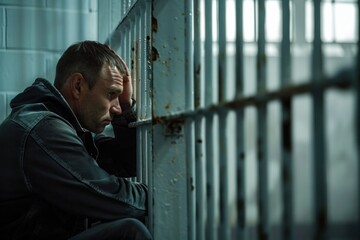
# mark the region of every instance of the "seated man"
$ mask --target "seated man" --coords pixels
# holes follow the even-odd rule
[[[143,184],[129,181],[123,178],[136,176],[136,144],[135,129],[128,128],[128,123],[135,120],[135,100],[131,99],[133,93],[129,71],[124,62],[116,53],[107,46],[97,42],[85,41],[70,46],[64,53],[57,64],[54,86],[44,79],[38,79],[30,86],[11,101],[12,112],[0,126],[0,239],[151,239],[151,235],[142,222],[146,214],[147,198],[147,187]],[[110,122],[114,131],[114,138],[100,134]]]

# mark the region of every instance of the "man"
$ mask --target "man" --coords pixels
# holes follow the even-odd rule
[[[71,45],[64,53],[57,64],[54,86],[44,79],[37,79],[34,84],[15,97],[11,102],[12,112],[0,126],[0,239],[151,239],[149,232],[141,221],[146,214],[147,194],[147,187],[143,184],[131,182],[124,179],[136,175],[136,147],[135,130],[127,127],[128,123],[135,120],[135,101],[131,98],[133,93],[129,71],[124,62],[115,52],[105,45],[90,40]],[[114,138],[100,134],[110,122],[114,130]]]

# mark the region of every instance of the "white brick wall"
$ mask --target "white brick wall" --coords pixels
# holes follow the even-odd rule
[[[9,102],[16,92],[20,92],[34,81],[38,77],[44,77],[52,83],[55,75],[55,66],[62,52],[72,43],[83,40],[97,40],[98,36],[98,28],[97,17],[98,9],[97,5],[99,0],[0,0],[0,121],[5,118],[9,111],[8,106]]]

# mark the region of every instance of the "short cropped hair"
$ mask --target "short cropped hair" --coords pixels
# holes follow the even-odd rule
[[[101,71],[104,64],[108,64],[112,67],[116,66],[121,74],[125,74],[125,70],[119,58],[115,52],[106,45],[95,41],[82,41],[84,42],[79,42],[72,45],[65,51],[59,60],[56,67],[56,73],[54,85],[59,91],[61,89],[70,75],[74,73],[81,73],[87,82],[90,89],[94,86],[99,76]]]

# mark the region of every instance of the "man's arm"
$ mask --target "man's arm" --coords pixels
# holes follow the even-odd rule
[[[115,138],[113,139],[102,134],[99,134],[95,139],[99,152],[98,162],[100,166],[108,172],[115,175],[125,177],[132,177],[136,176],[136,129],[132,129],[128,128],[128,123],[136,121],[136,101],[132,98],[133,90],[130,72],[125,62],[121,57],[117,55],[120,63],[118,67],[122,75],[122,84],[123,86],[122,93],[117,97],[122,111],[122,114],[115,116],[112,122]]]
[[[102,134],[98,134],[95,138],[95,143],[98,148],[99,152],[99,156],[97,160],[100,167],[101,167],[109,173],[122,177],[132,177],[136,176],[136,128],[129,128],[128,124],[136,120],[135,109],[136,109],[135,100],[133,100],[133,106],[121,115],[115,117],[112,123],[115,138],[109,137]]]

